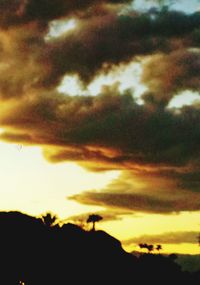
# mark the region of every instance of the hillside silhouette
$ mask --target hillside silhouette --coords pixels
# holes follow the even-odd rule
[[[148,284],[146,283],[160,284],[161,278],[168,284],[200,284],[200,271],[192,272],[184,271],[174,260],[173,256],[163,256],[160,254],[143,254],[138,257],[124,251],[119,241],[105,232],[92,230],[87,232],[75,224],[69,223],[60,226],[55,223],[45,223],[44,219],[32,217],[18,212],[0,212],[0,239],[1,253],[0,258],[1,262],[0,267],[0,284],[9,285],[23,284],[20,281],[27,285],[48,285],[81,284],[120,284]]]

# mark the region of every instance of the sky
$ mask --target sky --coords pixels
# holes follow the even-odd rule
[[[5,211],[15,210],[37,216],[49,211],[57,215],[61,221],[71,221],[82,224],[91,213],[99,213],[103,218],[96,228],[104,230],[122,241],[124,248],[129,251],[138,250],[139,241],[158,244],[162,243],[164,252],[199,253],[197,238],[200,228],[200,96],[200,1],[160,1],[100,0],[75,1],[62,0],[48,1],[24,0],[8,1],[0,0],[0,49],[0,210]]]

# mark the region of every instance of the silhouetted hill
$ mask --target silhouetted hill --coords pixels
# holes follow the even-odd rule
[[[199,271],[200,269],[200,255],[184,254],[176,254],[177,258],[175,260],[176,263],[180,265],[183,271],[187,271],[192,272]],[[139,258],[143,253],[136,251],[131,252],[133,255]],[[164,254],[164,256],[168,256],[170,255]]]
[[[0,238],[0,284],[5,285],[14,285],[19,284],[19,280],[24,281],[26,285],[46,285],[85,284],[134,284],[135,279],[141,285],[148,283],[160,284],[160,279],[155,276],[161,274],[167,283],[173,284],[175,280],[178,284],[199,284],[200,276],[199,272],[194,273],[184,272],[178,264],[171,258],[160,255],[145,254],[138,257],[124,251],[119,241],[103,231],[86,231],[75,225],[70,223],[59,226],[47,226],[42,219],[31,217],[18,212],[0,212],[0,229],[1,233]]]
[[[182,269],[187,271],[194,272],[200,270],[200,255],[195,255],[183,254],[179,254],[178,253],[176,262],[181,265]]]

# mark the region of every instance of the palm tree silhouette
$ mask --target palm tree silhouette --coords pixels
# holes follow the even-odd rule
[[[154,249],[154,245],[150,244],[151,245],[147,245],[147,248],[149,253],[153,251]]]
[[[156,247],[156,249],[160,254],[160,250],[162,250],[162,245],[158,244]]]
[[[49,212],[48,212],[44,215],[42,215],[42,219],[41,217],[43,223],[45,223],[43,224],[49,228],[55,226],[57,223],[58,217],[55,215]]]
[[[93,214],[89,215],[89,216],[87,220],[87,223],[92,223],[93,224],[92,229],[94,232],[95,230],[95,223],[103,219],[100,215],[96,214]]]

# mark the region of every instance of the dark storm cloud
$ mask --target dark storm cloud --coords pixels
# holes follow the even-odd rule
[[[100,5],[96,5],[98,1],[60,1],[56,2],[42,1],[3,1],[1,5],[6,8],[0,17],[0,24],[4,22],[4,18],[10,21],[10,26],[5,30],[1,29],[0,46],[1,59],[0,64],[0,97],[5,99],[26,94],[32,89],[36,90],[56,88],[65,74],[76,74],[86,85],[103,72],[109,72],[113,66],[123,63],[127,64],[137,58],[163,52],[163,56],[153,57],[149,64],[145,65],[143,80],[148,85],[150,94],[158,91],[158,87],[152,87],[153,82],[164,85],[164,76],[168,76],[162,71],[162,67],[174,69],[173,62],[183,64],[184,68],[189,68],[188,73],[194,68],[199,68],[195,63],[199,61],[197,53],[188,52],[187,48],[199,46],[200,13],[186,15],[180,12],[168,11],[162,11],[143,13],[132,11],[120,13],[120,8],[115,9],[115,3],[121,1],[112,1],[112,7],[104,5],[110,1],[100,1]],[[77,26],[71,31],[55,39],[45,40],[51,21],[59,19],[58,8],[65,12],[73,10],[73,5],[77,5],[78,9],[91,7],[83,13],[76,14]],[[157,80],[155,72],[150,79],[149,70],[156,60],[164,63],[160,66],[161,78]],[[12,25],[13,14],[22,21],[20,25]],[[196,85],[187,79],[184,88],[191,88],[195,89]],[[178,78],[171,78],[171,85],[176,84],[176,80],[186,79],[177,73]],[[165,91],[163,96],[170,96],[165,94],[169,89],[169,93],[177,89],[171,86],[160,91]],[[149,94],[144,96],[146,101],[153,100]],[[48,9],[41,8],[40,5],[48,5]],[[184,62],[191,59],[193,65]],[[174,49],[181,49],[177,53],[173,53]],[[51,8],[57,3],[57,9]],[[68,5],[65,10],[62,5]],[[20,17],[18,10],[21,6]],[[172,64],[166,65],[169,60]],[[37,8],[40,12],[36,14]],[[41,13],[46,13],[46,17]]]
[[[98,205],[103,206],[108,208],[106,209],[116,209],[127,210],[135,212],[139,211],[142,212],[150,213],[171,214],[183,211],[195,211],[200,210],[200,205],[199,200],[197,201],[193,200],[196,198],[200,199],[200,195],[187,195],[192,200],[185,200],[184,194],[182,197],[183,198],[173,199],[170,196],[168,200],[165,196],[165,199],[154,197],[150,192],[148,196],[141,193],[136,194],[134,193],[121,193],[113,192],[111,193],[102,191],[100,192],[83,192],[82,194],[78,194],[71,197],[71,199],[82,204],[91,205]]]
[[[200,91],[200,49],[192,50],[186,50],[180,49],[177,51],[173,51],[168,55],[162,54],[158,54],[151,57],[144,66],[142,78],[142,82],[148,86],[149,90],[144,94],[143,93],[143,98],[147,104],[152,104],[160,106],[166,106],[175,94],[185,90]]]
[[[7,99],[14,97],[26,96],[33,89],[39,92],[48,87],[56,88],[63,76],[67,73],[80,73],[80,77],[89,77],[89,75],[85,75],[80,71],[81,67],[87,73],[90,67],[89,50],[85,49],[84,53],[81,53],[80,47],[84,45],[87,40],[82,35],[82,39],[79,34],[85,34],[88,27],[88,22],[92,23],[98,10],[107,11],[107,14],[115,15],[119,9],[115,10],[110,7],[106,8],[106,3],[111,3],[113,8],[118,3],[124,3],[128,1],[52,1],[48,1],[0,1],[0,9],[4,10],[0,15],[0,24],[1,28],[0,35],[0,98]],[[51,43],[46,42],[45,37],[48,33],[50,26],[52,20],[58,20],[60,16],[65,16],[67,22],[68,12],[85,9],[83,8],[90,8],[88,14],[88,18],[94,17],[90,22],[87,18],[87,26],[79,19],[80,23],[78,30],[82,31],[75,33],[75,38],[70,34],[57,42]],[[85,62],[83,58],[86,53],[89,60]],[[84,13],[80,15],[76,15],[77,18],[83,17]],[[101,66],[97,63],[96,71]],[[102,65],[105,60],[102,58]],[[102,18],[99,16],[98,21]],[[96,45],[97,50],[100,48]]]
[[[112,66],[122,62],[127,63],[131,61],[134,57],[147,55],[161,51],[167,54],[175,49],[199,46],[199,44],[195,39],[198,30],[200,26],[200,14],[186,15],[182,13],[170,11],[165,12],[159,12],[152,18],[151,13],[141,14],[137,12],[132,12],[128,14],[119,15],[113,10],[102,7],[80,19],[80,26],[71,33],[59,39],[48,44],[42,59],[54,67],[49,75],[49,78],[45,78],[44,84],[56,84],[63,74],[67,73],[78,74],[81,79],[87,83],[91,81],[98,72],[107,72]],[[173,57],[168,59],[173,60]]]
[[[134,238],[128,239],[130,240],[125,240],[123,243],[127,245],[135,243],[139,243],[164,244],[176,244],[187,243],[196,244],[197,242],[197,238],[199,233],[194,231],[187,231],[181,232],[183,231],[179,232],[167,232],[162,234],[156,235],[145,235]]]
[[[200,120],[200,111],[199,106],[192,106],[183,108],[179,113],[162,109],[152,110],[145,106],[140,106],[135,103],[133,97],[129,94],[120,95],[115,90],[112,94],[112,89],[106,93],[94,97],[86,96],[74,96],[76,97],[65,96],[55,93],[48,93],[35,97],[34,95],[12,104],[4,110],[0,117],[0,121],[1,125],[8,128],[12,126],[19,134],[28,133],[33,139],[33,144],[37,141],[44,145],[51,145],[59,148],[49,152],[49,159],[53,161],[72,160],[81,161],[85,162],[90,161],[95,163],[100,162],[105,164],[106,168],[117,168],[130,168],[135,164],[143,165],[172,166],[185,166],[190,162],[198,160],[199,156]],[[10,136],[8,133],[2,137],[9,141],[15,131],[12,130]]]
[[[25,24],[32,21],[39,21],[43,23],[47,23],[51,20],[57,19],[61,17],[67,16],[94,6],[94,5],[110,3],[113,4],[128,3],[132,1],[126,0],[83,0],[85,1],[79,0],[56,0],[52,1],[48,0],[39,0],[41,1],[33,0],[0,0],[0,26],[5,27],[13,26],[21,24]]]
[[[81,146],[93,146],[88,151],[88,157],[98,160],[103,160],[108,163],[112,163],[117,164],[123,168],[129,163],[133,163],[155,165],[160,165],[183,166],[190,162],[199,158],[199,141],[200,131],[199,127],[200,115],[199,109],[191,108],[186,108],[179,114],[160,110],[152,112],[144,107],[138,106],[131,102],[131,97],[127,95],[120,98],[110,97],[111,96],[94,99],[89,112],[83,116],[79,126],[74,126],[66,131],[62,130],[62,139]],[[95,115],[95,106],[98,101],[100,99],[99,103],[103,104],[103,100],[107,100],[106,109],[98,109],[98,116]],[[106,156],[106,152],[101,151],[101,147],[110,149],[115,151],[113,155]],[[65,159],[65,151],[60,151],[61,156],[57,156],[58,160]],[[53,157],[56,161],[56,156]],[[60,136],[58,135],[58,141]]]
[[[39,145],[43,148],[45,156],[51,162],[74,161],[85,167],[97,171],[112,169],[128,170],[133,172],[102,192],[90,191],[74,196],[71,199],[87,204],[101,205],[108,209],[116,209],[120,211],[142,211],[150,213],[168,213],[199,210],[200,166],[198,162],[200,157],[200,106],[197,104],[176,110],[169,110],[165,107],[174,95],[185,90],[199,91],[200,61],[199,41],[200,27],[200,13],[188,15],[168,10],[154,10],[144,13],[134,11],[122,12],[120,3],[127,3],[131,1],[33,1],[0,1],[0,7],[5,11],[0,16],[0,97],[1,101],[0,124],[6,131],[0,134],[1,139],[9,142]],[[97,96],[73,96],[59,94],[56,89],[65,74],[75,74],[86,84],[101,74],[111,71],[114,65],[124,66],[135,60],[141,60],[142,74],[141,80],[148,87],[148,91],[143,95],[144,105],[138,105],[130,91],[121,94],[115,85],[105,89]],[[72,14],[78,23],[74,29],[56,38],[46,39],[51,21],[62,18],[71,19]],[[134,183],[137,175],[139,184]],[[147,184],[140,187],[141,181]]]
[[[165,181],[166,185],[170,180],[174,182],[176,186],[175,187],[176,189],[195,192],[199,194],[200,178],[199,163],[199,159],[197,158],[198,159],[193,159],[188,163],[186,167],[179,167],[172,169],[173,168],[163,169],[159,169],[158,167],[157,171],[143,171],[143,174],[140,174],[140,178],[143,180],[153,179],[162,178],[164,182]],[[171,186],[171,188],[175,188],[172,185]]]

